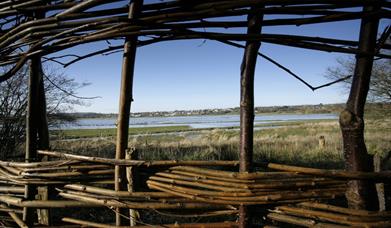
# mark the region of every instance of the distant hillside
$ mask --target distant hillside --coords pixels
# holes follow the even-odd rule
[[[321,104],[317,105],[305,105],[283,106],[275,106],[259,107],[255,107],[255,114],[282,114],[286,113],[303,114],[330,113],[338,113],[342,111],[345,105],[346,104]],[[240,107],[234,107],[236,108],[214,109],[188,110],[162,111],[148,112],[143,112],[131,113],[131,117],[148,117],[171,116],[180,116],[203,115],[216,115],[235,114],[239,114]],[[103,113],[85,112],[77,112],[75,113],[66,113],[61,115],[66,115],[72,118],[116,118],[117,114],[113,113],[107,114]],[[377,103],[370,103],[366,105],[367,114],[371,114],[385,111],[390,113],[391,109],[391,104]]]

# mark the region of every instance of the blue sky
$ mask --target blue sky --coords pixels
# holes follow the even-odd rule
[[[134,82],[134,101],[132,105],[132,112],[173,110],[235,107],[239,106],[240,91],[239,87],[240,73],[240,66],[243,53],[242,49],[232,47],[213,41],[195,40],[191,41],[174,41],[161,43],[139,48],[137,52]],[[346,101],[346,96],[342,91],[340,86],[336,85],[313,92],[288,74],[261,58],[258,58],[255,79],[255,105],[259,106],[340,103]],[[88,112],[117,113],[118,107],[121,67],[121,52],[107,56],[97,56],[75,64],[64,69],[65,73],[81,82],[91,82],[91,85],[79,90],[79,96],[98,96],[102,97],[89,102],[88,106],[75,107],[75,111]],[[271,57],[301,76],[312,85],[319,85],[328,81],[324,77],[327,67],[335,65],[336,57],[348,57],[347,55],[314,51],[269,44],[262,44],[260,51]],[[272,27],[264,28],[263,33],[296,34],[358,40],[359,22],[354,20],[349,22],[331,23],[319,25]],[[87,52],[101,44],[91,44],[75,48],[78,52]],[[380,27],[384,28],[390,21],[383,20]]]

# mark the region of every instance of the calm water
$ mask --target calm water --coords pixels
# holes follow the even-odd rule
[[[217,115],[215,116],[185,116],[163,117],[144,117],[130,118],[130,122],[129,127],[152,127],[171,126],[186,125],[195,128],[208,128],[231,127],[239,126],[239,115]],[[337,114],[280,114],[278,115],[257,115],[255,118],[255,124],[275,123],[283,121],[297,121],[304,120],[327,119],[337,119]],[[80,119],[74,124],[70,124],[61,126],[62,129],[86,129],[109,128],[115,128],[116,119],[112,118],[92,118],[90,119]]]

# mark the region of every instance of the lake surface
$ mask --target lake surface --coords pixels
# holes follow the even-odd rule
[[[195,128],[211,128],[234,127],[239,126],[239,115],[205,115],[201,116],[184,116],[162,117],[131,117],[129,127],[157,127],[186,125]],[[255,115],[255,125],[262,124],[283,122],[290,121],[318,120],[323,119],[336,119],[339,117],[335,114],[275,114],[271,115]],[[110,128],[116,128],[116,118],[86,118],[84,119],[78,119],[76,123],[63,125],[60,127],[63,129],[87,129]]]

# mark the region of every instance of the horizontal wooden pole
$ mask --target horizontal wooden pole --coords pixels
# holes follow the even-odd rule
[[[291,172],[294,172],[302,174],[318,176],[329,177],[334,178],[367,180],[380,181],[385,181],[391,179],[391,171],[371,172],[348,171],[340,170],[331,170],[311,168],[294,166],[286,165],[281,164],[269,163],[268,168],[276,170]]]
[[[9,205],[20,207],[35,208],[61,208],[82,207],[100,207],[100,205],[92,203],[87,203],[78,201],[60,200],[26,200],[19,198],[7,196],[0,196],[0,201]]]
[[[76,155],[58,152],[51,151],[47,151],[39,150],[38,153],[42,155],[46,155],[66,159],[84,161],[98,163],[108,164],[122,166],[148,166],[146,167],[155,166],[173,166],[180,165],[203,166],[236,166],[240,163],[237,161],[221,161],[217,160],[213,161],[203,161],[191,160],[187,161],[181,160],[182,161],[176,160],[150,161],[135,160],[121,159],[113,159],[97,157],[93,157],[80,155]]]
[[[133,226],[131,227],[138,228],[148,228],[152,227],[161,228],[201,228],[238,228],[237,223],[233,222],[223,222],[219,223],[205,223],[183,224],[178,223],[174,224],[154,225],[150,224],[141,226]],[[93,222],[77,219],[65,217],[61,220],[65,222],[81,225],[84,226],[100,228],[111,228],[114,226],[110,224],[105,224]],[[118,228],[129,228],[129,226],[115,226]]]
[[[174,196],[174,195],[162,192],[136,192],[120,191],[116,191],[104,188],[98,188],[98,187],[82,185],[78,184],[69,184],[64,186],[66,189],[70,189],[78,191],[92,193],[96,194],[112,196],[119,197],[146,198],[144,199],[157,198],[172,198],[177,196]]]
[[[106,206],[119,208],[140,209],[221,209],[227,207],[216,205],[212,205],[205,203],[172,203],[140,202],[122,201],[106,199],[99,199],[94,197],[72,194],[64,192],[60,192],[59,195],[65,198],[79,201],[84,202]]]
[[[349,215],[367,217],[387,217],[391,219],[391,211],[371,211],[363,210],[353,209],[326,204],[319,203],[313,202],[305,202],[298,204],[299,206],[316,209],[345,214]]]

